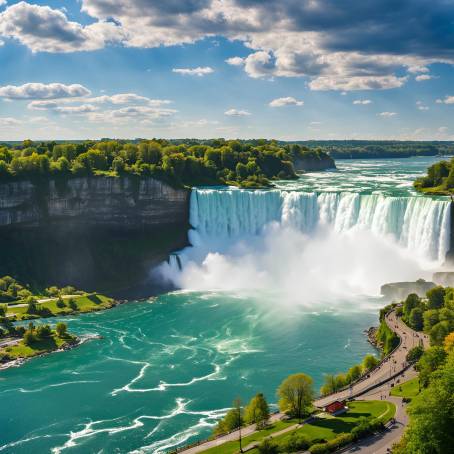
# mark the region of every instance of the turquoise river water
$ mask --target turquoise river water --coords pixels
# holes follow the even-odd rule
[[[306,174],[297,181],[279,183],[276,189],[268,191],[243,191],[232,189],[197,189],[192,193],[190,247],[175,254],[158,272],[182,289],[144,302],[131,302],[105,312],[66,318],[70,331],[86,338],[99,336],[70,351],[38,358],[20,367],[0,371],[0,453],[117,453],[164,452],[208,435],[236,396],[247,399],[261,391],[274,403],[276,387],[287,374],[302,371],[312,376],[318,390],[324,374],[344,371],[374,349],[367,343],[364,330],[377,322],[377,309],[384,303],[377,297],[380,285],[386,281],[430,276],[433,269],[438,269],[449,246],[449,202],[443,198],[434,199],[418,197],[410,184],[436,158],[415,158],[402,160],[338,161],[338,171]]]

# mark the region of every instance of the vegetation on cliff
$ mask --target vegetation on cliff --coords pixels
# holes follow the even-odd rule
[[[441,161],[430,166],[427,171],[427,175],[416,179],[413,186],[419,191],[427,194],[438,195],[449,195],[454,193],[454,158],[449,161]]]
[[[409,326],[417,331],[423,331],[430,336],[431,345],[441,346],[444,340],[448,334],[454,331],[454,288],[438,286],[428,291],[425,298],[421,298],[414,294],[409,294],[403,303],[402,312],[402,318]]]
[[[68,143],[43,142],[37,143],[27,140],[20,145],[12,147],[4,146],[0,147],[0,182],[16,179],[45,180],[51,178],[65,179],[78,176],[108,175],[113,176],[130,175],[142,177],[151,176],[177,186],[210,185],[238,185],[244,187],[256,187],[269,185],[271,179],[290,179],[296,177],[292,162],[296,158],[320,159],[327,156],[322,151],[311,151],[298,145],[279,146],[275,141],[260,141],[254,143],[218,139],[203,143],[186,143],[174,144],[165,140],[145,140],[135,143],[114,140],[94,142]]]

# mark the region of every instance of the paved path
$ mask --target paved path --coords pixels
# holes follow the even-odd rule
[[[21,338],[8,338],[0,340],[0,348],[14,345],[20,342],[21,340]]]
[[[406,325],[396,316],[395,310],[386,315],[385,320],[389,328],[397,334],[401,340],[400,344],[387,359],[365,377],[350,388],[316,400],[313,405],[321,408],[336,400],[345,400],[349,398],[361,398],[361,400],[378,400],[385,399],[396,404],[397,409],[396,418],[396,424],[384,434],[369,438],[355,446],[356,451],[344,451],[372,454],[386,453],[386,449],[400,438],[407,423],[407,416],[400,398],[389,396],[390,384],[406,381],[418,375],[412,367],[407,369],[406,356],[409,350],[422,342],[425,348],[429,348],[430,344],[428,336],[414,331]],[[238,440],[238,430],[226,435],[183,451],[186,454],[195,454],[231,441]],[[242,428],[242,437],[256,432],[255,425]],[[285,415],[277,413],[271,417],[271,422],[277,421]]]

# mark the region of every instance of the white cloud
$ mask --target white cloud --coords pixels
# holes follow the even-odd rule
[[[367,105],[372,103],[372,101],[368,99],[363,99],[365,100],[354,100],[353,103],[355,105]]]
[[[173,67],[172,72],[181,74],[186,75],[193,75],[201,77],[214,72],[214,69],[210,67],[197,67],[195,68],[174,68]]]
[[[386,112],[382,112],[378,115],[386,118],[388,118],[393,117],[397,115],[397,113],[396,112],[392,112],[384,111]]]
[[[433,79],[433,76],[428,74],[422,74],[415,77],[415,79],[416,81],[421,82],[419,81],[424,81],[428,80]]]
[[[10,117],[0,117],[0,127],[12,127],[20,125],[21,123],[18,119]]]
[[[111,22],[98,21],[90,25],[84,26],[76,22],[69,21],[63,11],[45,6],[34,5],[21,1],[6,8],[0,15],[0,35],[17,40],[28,47],[34,52],[69,52],[94,50],[102,48],[109,42],[118,42],[125,38],[122,28]]]
[[[376,90],[398,88],[404,85],[408,77],[399,77],[392,75],[390,76],[369,76],[365,77],[361,76],[345,77],[338,77],[322,76],[318,77],[309,83],[309,87],[313,90],[342,90],[346,91],[363,90]]]
[[[283,98],[278,98],[271,101],[269,104],[270,107],[280,107],[292,105],[297,106],[302,106],[304,105],[304,101],[300,100],[300,101],[297,100],[293,97],[281,97]]]
[[[454,104],[454,96],[447,96],[443,99],[438,99],[437,98],[436,103],[443,104]]]
[[[19,86],[9,85],[0,87],[0,97],[11,99],[49,99],[68,98],[81,97],[90,95],[91,91],[79,84],[66,85],[59,83],[52,83],[48,84],[38,83],[29,83]]]
[[[58,107],[57,106],[56,111],[63,114],[83,114],[96,111],[97,109],[98,108],[90,104],[82,104],[84,105],[76,106],[66,106]]]
[[[250,116],[251,114],[251,113],[245,110],[239,110],[231,108],[223,113],[227,116],[243,117],[241,116]]]
[[[439,132],[437,133],[444,134],[448,132],[448,127],[444,126],[440,127],[439,127],[437,131]]]
[[[226,58],[225,62],[230,65],[237,66],[242,66],[244,63],[244,59],[240,57],[232,57],[227,59]]]
[[[429,107],[425,105],[422,101],[417,101],[416,103],[418,110],[422,111],[426,111],[429,110]]]

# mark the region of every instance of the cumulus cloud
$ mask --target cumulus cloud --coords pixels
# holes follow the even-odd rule
[[[368,99],[363,99],[365,100],[354,100],[353,103],[355,105],[367,105],[372,103],[372,101]]]
[[[391,3],[381,0],[370,0],[360,3],[356,0],[185,0],[170,0],[165,2],[157,0],[82,0],[82,10],[94,19],[94,24],[84,25],[71,21],[62,11],[43,6],[32,5],[23,1],[8,7],[0,15],[0,34],[18,40],[35,51],[62,52],[97,49],[112,42],[131,47],[156,47],[191,43],[204,38],[218,36],[243,42],[252,52],[244,58],[234,57],[227,59],[228,64],[243,66],[247,74],[254,78],[293,77],[309,78],[309,87],[314,90],[338,90],[343,91],[399,88],[409,79],[401,76],[403,70],[415,75],[417,81],[427,80],[429,66],[435,62],[454,64],[454,33],[451,28],[454,18],[454,3],[446,0],[403,0]],[[186,74],[205,75],[203,72],[182,72]],[[178,69],[192,71],[191,67]]]
[[[297,100],[293,97],[281,97],[283,98],[278,98],[271,101],[269,104],[270,107],[280,107],[292,105],[297,106],[302,106],[304,105],[304,101],[300,100],[300,101]]]
[[[244,59],[240,57],[232,57],[227,59],[226,58],[225,62],[230,65],[237,66],[242,66],[244,63]]]
[[[124,36],[121,28],[111,22],[99,21],[87,26],[83,26],[79,23],[70,21],[62,11],[45,6],[33,5],[22,1],[6,8],[0,15],[0,35],[17,40],[28,47],[34,52],[69,52],[94,50],[102,48],[109,42],[116,42],[121,40]]]
[[[228,116],[238,117],[249,116],[251,115],[251,113],[245,110],[238,110],[233,108],[224,112],[225,115]]]
[[[443,99],[438,99],[437,98],[436,103],[441,104],[454,104],[454,96],[447,96]]]
[[[387,111],[379,113],[379,116],[386,118],[388,118],[396,116],[397,114],[396,112],[392,112]]]
[[[47,99],[70,98],[87,96],[91,94],[90,90],[82,85],[78,84],[67,85],[59,83],[52,83],[48,84],[38,83],[28,83],[20,86],[9,85],[0,87],[0,96],[9,99]]]
[[[195,68],[174,68],[173,67],[172,72],[181,74],[186,75],[193,75],[201,77],[214,72],[214,69],[210,67],[197,67]]]
[[[433,79],[433,76],[428,74],[422,74],[415,77],[415,80],[419,82]]]

